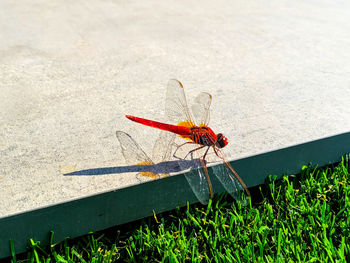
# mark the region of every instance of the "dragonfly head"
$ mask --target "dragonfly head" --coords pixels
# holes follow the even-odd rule
[[[218,148],[222,148],[226,146],[228,143],[228,139],[221,133],[220,133],[215,136],[217,136],[217,140],[215,144]]]

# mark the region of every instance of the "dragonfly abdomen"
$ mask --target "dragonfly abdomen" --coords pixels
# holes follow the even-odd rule
[[[190,130],[188,127],[173,125],[159,122],[146,119],[133,116],[129,115],[126,115],[127,118],[135,122],[148,126],[171,132],[175,133],[182,136],[186,136],[190,135]]]

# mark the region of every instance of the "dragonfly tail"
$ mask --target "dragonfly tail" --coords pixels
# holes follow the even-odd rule
[[[182,136],[186,136],[190,135],[191,131],[188,127],[180,126],[169,124],[159,122],[146,119],[133,116],[129,115],[125,115],[126,117],[127,118],[135,122],[148,126],[159,129],[175,133]]]

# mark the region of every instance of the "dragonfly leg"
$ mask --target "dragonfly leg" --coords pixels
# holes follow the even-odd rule
[[[202,162],[202,166],[204,171],[204,175],[205,174],[209,189],[210,193],[210,198],[213,198],[213,190],[211,180],[209,176],[208,170],[206,165],[206,161],[204,159],[200,159],[200,162]]]
[[[192,150],[188,152],[184,158],[185,159],[186,159],[188,155],[193,153],[194,152],[203,148],[203,147],[207,147],[204,145],[201,146]],[[208,149],[206,152],[207,154]]]
[[[210,148],[209,146],[204,154],[202,159],[205,161],[205,158]],[[214,149],[215,151],[215,148]]]
[[[225,161],[225,158],[224,157],[219,155],[220,150],[215,147],[213,147],[214,151],[214,152],[216,155],[217,156],[221,159]]]
[[[224,157],[219,155],[220,150],[214,147],[213,148],[215,153],[218,157],[224,161],[224,165],[234,174],[235,179],[239,181],[240,184],[243,188],[247,195],[248,196],[250,196],[250,193],[245,184],[233,167],[226,161]],[[232,179],[230,175],[231,181]]]
[[[186,142],[180,145],[177,145],[177,147],[175,151],[174,152],[173,157],[176,158],[181,159],[177,156],[176,155],[176,154],[178,150],[178,149],[187,144],[194,144],[194,142]],[[187,156],[186,154],[186,156],[185,159]]]

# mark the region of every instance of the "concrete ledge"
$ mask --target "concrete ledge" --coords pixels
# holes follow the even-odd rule
[[[74,237],[86,234],[90,231],[96,231],[135,220],[152,215],[153,211],[160,213],[186,204],[186,200],[192,203],[197,202],[184,176],[178,175],[114,191],[104,193],[23,213],[7,217],[0,218],[0,258],[10,256],[9,240],[14,240],[16,253],[25,251],[29,238],[39,240],[44,244],[48,242],[50,229],[55,232],[55,243],[67,237]],[[339,157],[349,152],[350,138],[349,132],[262,154],[237,160],[231,162],[232,166],[237,170],[249,188],[263,183],[266,177],[271,174],[281,176],[285,174],[294,174],[299,172],[302,165],[312,163],[321,166],[339,161]],[[215,193],[223,191],[222,185],[212,176]]]

